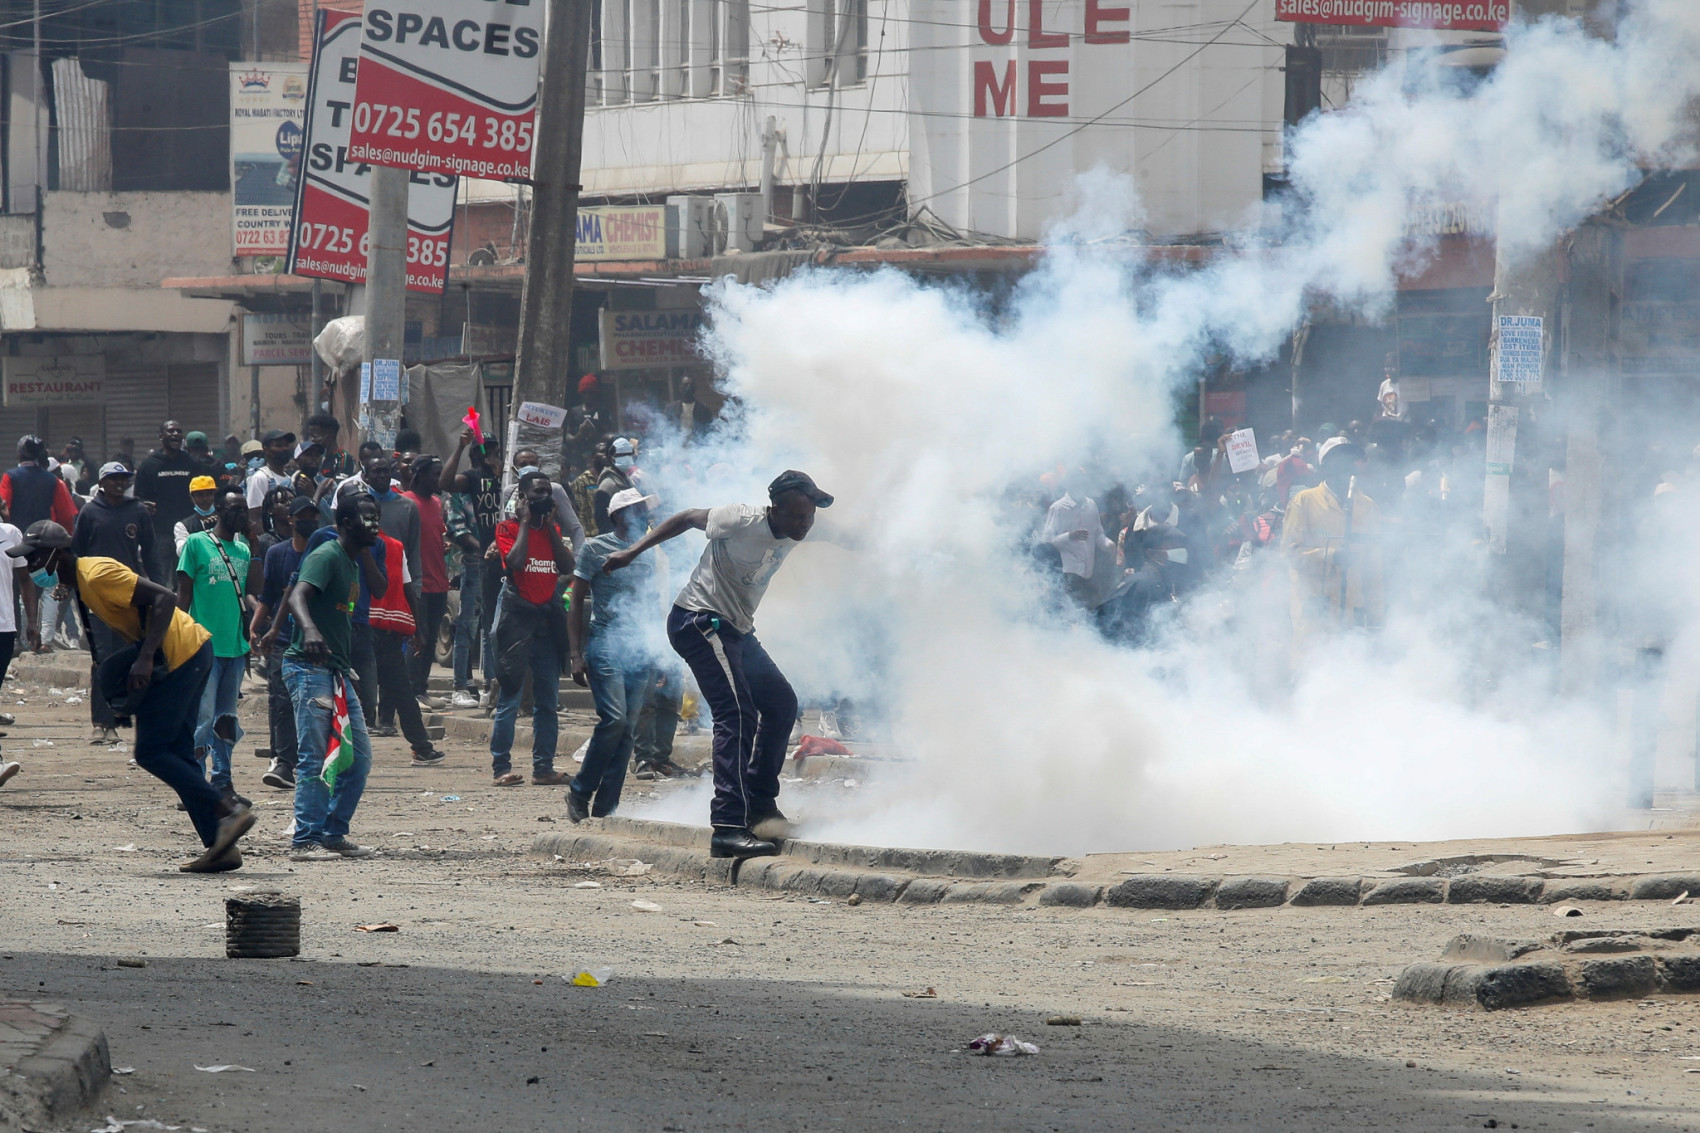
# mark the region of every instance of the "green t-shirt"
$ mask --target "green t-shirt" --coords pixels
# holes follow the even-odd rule
[[[298,582],[312,585],[317,592],[308,603],[308,609],[326,644],[329,666],[345,673],[351,669],[351,613],[359,595],[359,568],[335,539],[309,552],[302,561],[298,570]],[[298,619],[286,655],[301,661],[309,660],[302,651],[303,635]]]
[[[247,655],[250,647],[244,633],[244,615],[240,595],[245,590],[251,554],[246,537],[240,534],[234,542],[220,541],[212,531],[199,531],[186,540],[176,568],[192,581],[190,616],[210,632],[216,658],[233,658]],[[222,557],[218,548],[221,542],[225,553]],[[231,560],[228,568],[225,562],[225,555]]]

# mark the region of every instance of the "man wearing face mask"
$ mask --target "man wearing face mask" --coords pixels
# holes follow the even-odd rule
[[[177,564],[178,608],[188,613],[211,634],[214,660],[199,709],[195,745],[210,756],[212,784],[224,794],[234,794],[231,763],[233,747],[244,735],[237,718],[237,700],[250,653],[246,591],[252,552],[246,535],[248,512],[244,493],[234,488],[217,493],[214,527],[189,536]]]
[[[100,467],[96,493],[76,517],[71,550],[79,557],[108,558],[147,578],[155,565],[155,527],[143,501],[127,495],[135,474],[119,461],[111,461]],[[91,744],[111,744],[118,740],[114,716],[105,697],[92,694],[89,698],[93,728]],[[87,627],[90,639],[91,667],[96,667],[123,646],[120,638],[105,623],[95,619]]]
[[[1381,623],[1383,612],[1381,565],[1377,551],[1379,517],[1375,502],[1361,491],[1361,474],[1366,466],[1364,450],[1355,444],[1341,440],[1323,446],[1320,467],[1323,483],[1292,495],[1285,517],[1281,543],[1289,562],[1294,654],[1297,663],[1321,634],[1339,629],[1376,627]]]
[[[636,449],[632,441],[624,437],[617,437],[608,446],[609,459],[599,476],[593,499],[594,512],[597,529],[603,533],[614,530],[608,515],[609,502],[615,494],[634,488],[631,473],[635,467]]]
[[[285,592],[308,548],[308,540],[320,525],[319,505],[311,498],[296,496],[290,507],[288,538],[265,551],[262,587],[250,627],[250,637],[266,660],[271,763],[261,782],[278,789],[294,789],[297,746],[293,705],[282,677],[282,646],[290,639],[294,625],[285,607]]]
[[[213,649],[208,632],[176,606],[174,592],[149,580],[112,558],[79,556],[71,549],[72,537],[62,526],[46,519],[32,526],[7,554],[24,560],[38,584],[64,584],[93,618],[98,618],[126,644],[137,645],[133,663],[122,649],[103,665],[102,677],[114,665],[128,667],[122,692],[136,728],[133,756],[136,764],[174,788],[206,849],[199,857],[178,867],[185,872],[220,872],[241,867],[242,860],[235,843],[256,821],[249,807],[234,797],[224,796],[207,781],[194,753],[196,711],[213,664]],[[90,695],[105,696],[118,692],[107,681],[98,679]]]
[[[152,505],[157,563],[149,573],[157,582],[172,579],[177,555],[172,533],[176,524],[195,514],[189,495],[191,481],[203,472],[201,464],[184,450],[185,429],[178,421],[163,422],[159,434],[160,447],[142,461],[135,476],[135,496]]]
[[[176,523],[173,528],[175,552],[179,557],[190,535],[211,529],[216,523],[216,507],[217,481],[211,475],[199,475],[190,480],[190,497],[193,513]]]
[[[576,553],[585,541],[586,532],[567,492],[559,483],[550,482],[550,495],[553,501],[553,519]],[[522,477],[528,473],[540,471],[541,459],[536,450],[521,448],[514,453],[513,466],[516,477]],[[518,504],[520,494],[517,485],[504,494],[501,518],[520,519]]]

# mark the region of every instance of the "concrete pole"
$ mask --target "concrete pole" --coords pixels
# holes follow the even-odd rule
[[[1604,463],[1600,436],[1602,409],[1616,393],[1617,306],[1620,268],[1618,232],[1602,223],[1586,223],[1574,232],[1569,252],[1569,283],[1565,310],[1566,344],[1564,364],[1563,410],[1567,423],[1560,684],[1565,695],[1585,695],[1597,688],[1603,654],[1598,625],[1598,539],[1602,509]]]
[[[762,206],[762,222],[764,226],[772,222],[777,139],[776,117],[771,115],[766,118],[762,135],[762,153],[759,188]]]
[[[532,204],[510,413],[527,400],[565,408],[574,378],[570,337],[576,225],[582,143],[591,0],[549,0],[545,48],[538,98],[537,145],[533,163]]]
[[[378,374],[391,363],[399,370],[402,358],[405,322],[407,215],[409,170],[375,165],[371,173],[368,266],[366,281],[363,361],[370,368],[374,397],[362,407],[369,413],[366,437],[390,447],[399,426],[400,405],[399,398],[377,398],[381,385]]]
[[[1483,521],[1491,554],[1505,556],[1513,520],[1511,485],[1515,463],[1518,425],[1526,407],[1543,390],[1540,385],[1501,381],[1500,319],[1516,315],[1541,319],[1543,376],[1553,373],[1554,336],[1561,286],[1559,249],[1555,246],[1534,259],[1510,263],[1502,253],[1497,256],[1491,327],[1489,404]]]

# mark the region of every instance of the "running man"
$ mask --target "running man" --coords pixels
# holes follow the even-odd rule
[[[605,571],[621,570],[653,547],[693,529],[704,530],[709,542],[690,578],[677,597],[667,623],[670,643],[692,670],[713,716],[712,856],[741,858],[777,854],[777,845],[752,833],[753,825],[786,821],[777,806],[779,775],[798,706],[795,692],[756,638],[753,623],[755,611],[776,569],[814,527],[816,508],[830,507],[834,500],[805,473],[787,470],[769,485],[769,506],[731,505],[677,512],[628,548],[610,553],[602,565]]]

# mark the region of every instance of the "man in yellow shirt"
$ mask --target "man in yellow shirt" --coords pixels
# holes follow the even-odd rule
[[[121,713],[133,716],[137,735],[133,754],[136,764],[171,786],[179,796],[206,849],[202,855],[178,867],[185,872],[222,872],[239,868],[243,862],[235,844],[256,822],[250,807],[235,798],[225,798],[207,779],[195,755],[196,717],[214,657],[209,633],[176,605],[176,595],[114,559],[74,554],[69,533],[57,522],[42,520],[31,525],[20,543],[6,552],[15,559],[22,559],[38,587],[65,586],[84,608],[126,642],[139,645],[128,672],[126,708]],[[110,658],[96,658],[102,668],[91,695],[106,695],[106,682],[101,680]]]
[[[1361,447],[1345,441],[1331,448],[1321,459],[1322,484],[1293,494],[1286,511],[1281,542],[1290,568],[1294,658],[1297,665],[1318,636],[1331,630],[1380,626],[1383,616],[1382,573],[1378,550],[1379,515],[1373,500],[1359,488],[1365,455]]]

